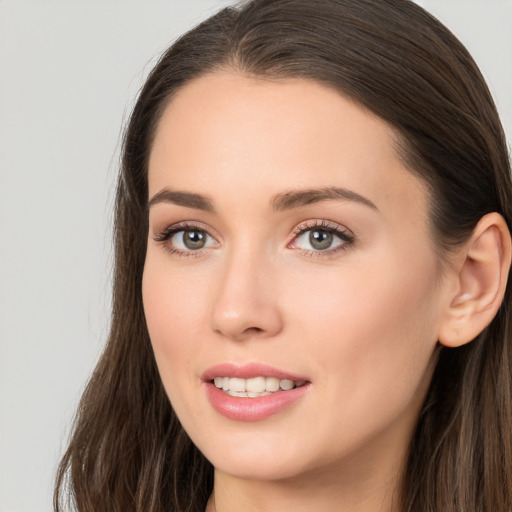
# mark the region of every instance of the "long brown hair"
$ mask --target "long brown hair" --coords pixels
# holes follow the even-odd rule
[[[81,400],[72,436],[58,471],[54,501],[56,511],[62,510],[68,488],[70,500],[79,512],[203,512],[213,484],[213,468],[184,433],[166,396],[155,363],[143,313],[141,287],[148,225],[147,204],[147,165],[155,128],[161,115],[174,93],[193,79],[220,69],[234,69],[245,74],[273,79],[292,77],[312,79],[331,87],[384,119],[400,133],[400,151],[410,171],[421,177],[429,187],[431,220],[436,244],[441,257],[466,238],[483,215],[496,210],[512,226],[510,165],[504,134],[491,96],[477,67],[465,48],[444,26],[410,0],[252,0],[236,8],[226,8],[185,34],[163,55],[141,91],[126,131],[116,202],[115,235],[115,265],[112,326],[106,347]],[[507,512],[512,510],[512,403],[511,304],[509,288],[498,314],[487,329],[467,346],[454,349],[442,348],[430,388],[411,442],[400,491],[402,512]]]

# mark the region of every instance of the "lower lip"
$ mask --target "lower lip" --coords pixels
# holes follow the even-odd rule
[[[244,397],[233,397],[225,393],[210,382],[205,382],[207,396],[216,411],[227,418],[240,421],[255,421],[262,420],[275,414],[279,413],[299,400],[309,391],[310,387],[309,383],[287,391],[279,391],[264,396],[252,398]]]

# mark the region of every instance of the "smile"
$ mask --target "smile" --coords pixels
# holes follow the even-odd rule
[[[216,376],[213,380],[214,385],[228,395],[235,397],[240,397],[255,398],[282,391],[288,391],[304,385],[306,381],[295,381],[288,379],[279,379],[275,377],[267,377],[261,376],[245,379],[244,378]]]
[[[226,418],[237,421],[260,421],[280,413],[284,413],[303,400],[312,388],[311,380],[304,375],[298,375],[266,364],[254,363],[238,364],[225,363],[215,365],[204,372],[201,377],[207,399],[215,411]]]

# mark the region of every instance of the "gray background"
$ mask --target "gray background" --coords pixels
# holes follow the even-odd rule
[[[74,409],[107,334],[109,312],[111,251],[110,234],[113,195],[121,129],[137,92],[157,55],[178,35],[229,1],[216,0],[158,1],[0,0],[0,512],[50,511],[52,481],[58,458],[64,447]],[[448,25],[462,39],[480,65],[491,86],[510,141],[512,131],[512,0],[428,0],[418,1]]]

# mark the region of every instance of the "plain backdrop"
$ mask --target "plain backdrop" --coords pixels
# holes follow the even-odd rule
[[[156,58],[178,35],[229,2],[216,0],[151,1],[47,0],[0,0],[0,512],[29,512],[50,511],[53,477],[81,391],[96,361],[108,331],[110,299],[111,231],[112,207],[121,129],[137,93]],[[512,129],[512,0],[428,0],[418,1],[448,25],[468,47],[484,72],[498,105],[510,142]]]

